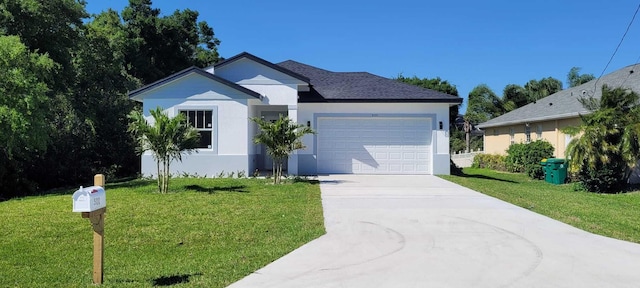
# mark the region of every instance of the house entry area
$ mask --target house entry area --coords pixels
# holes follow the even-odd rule
[[[273,171],[273,160],[268,154],[265,145],[261,144],[260,150],[261,155],[260,159],[261,163],[260,168],[261,171]],[[283,116],[287,116],[287,111],[262,111],[260,114],[262,119],[266,121],[273,122],[277,121],[281,115]],[[282,170],[286,171],[288,166],[287,163],[287,159],[284,159]]]
[[[317,171],[321,174],[339,173],[346,174],[432,174],[431,164],[432,140],[432,118],[424,117],[395,118],[389,117],[318,117],[317,122]]]

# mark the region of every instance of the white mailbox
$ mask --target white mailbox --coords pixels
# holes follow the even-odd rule
[[[73,212],[90,212],[106,207],[106,194],[104,188],[98,186],[94,186],[83,188],[82,186],[72,195],[73,201]]]

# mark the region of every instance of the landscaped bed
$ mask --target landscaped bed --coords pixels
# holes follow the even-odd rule
[[[176,284],[180,286],[213,287],[224,287],[260,268],[325,233],[324,229],[319,184],[307,181],[272,185],[270,180],[250,179],[192,179],[173,179],[169,194],[158,194],[155,181],[139,180],[116,184],[107,184],[107,212],[105,220],[104,287],[139,287]],[[90,287],[92,279],[92,230],[89,220],[81,217],[80,213],[71,213],[73,189],[61,192],[57,195],[36,196],[0,202],[0,287]]]
[[[615,194],[602,194],[574,191],[572,184],[558,185],[550,184],[540,180],[532,180],[527,175],[494,171],[486,169],[470,168],[464,168],[464,176],[440,176],[445,179],[458,184],[550,217],[587,231],[598,234],[623,240],[640,243],[640,191]]]

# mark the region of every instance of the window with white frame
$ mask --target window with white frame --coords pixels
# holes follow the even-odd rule
[[[531,128],[529,124],[526,124],[525,127],[525,139],[526,143],[530,143],[531,141]]]
[[[196,148],[208,149],[212,149],[213,137],[213,110],[182,110],[179,112],[186,116],[188,123],[192,126],[197,129],[200,135],[200,140],[199,144]]]
[[[542,138],[542,134],[543,128],[542,124],[538,124],[537,127],[537,133],[536,131],[537,140],[541,140]]]
[[[515,142],[515,133],[514,128],[510,128],[509,132],[510,138],[510,144],[514,144]]]

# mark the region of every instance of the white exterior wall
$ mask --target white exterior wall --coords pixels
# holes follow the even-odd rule
[[[268,67],[260,64],[248,59],[240,59],[215,70],[216,75],[226,79],[258,93],[264,96],[263,104],[274,105],[297,105],[297,101],[298,85],[305,85],[307,84],[297,79]]]
[[[213,132],[212,149],[198,149],[197,153],[183,155],[182,163],[175,161],[171,163],[171,174],[176,175],[186,174],[212,177],[223,171],[227,173],[231,172],[244,171],[249,176],[255,168],[255,154],[251,142],[253,134],[249,134],[252,130],[250,121],[249,106],[259,104],[261,101],[199,75],[195,74],[173,82],[169,85],[146,92],[148,96],[144,98],[143,110],[147,119],[151,120],[149,111],[159,106],[171,117],[175,116],[181,110],[213,110]],[[151,152],[145,152],[142,156],[141,173],[146,176],[156,176],[157,172],[156,163]]]
[[[315,129],[316,125],[316,114],[378,114],[382,116],[387,115],[398,117],[402,114],[435,116],[432,120],[435,124],[432,133],[432,150],[433,150],[431,171],[435,174],[446,175],[450,174],[449,133],[449,104],[418,103],[299,103],[297,112],[298,123],[306,125],[307,121],[311,121],[311,127]],[[306,149],[297,151],[301,174],[314,174],[316,170],[315,163],[316,155],[314,155],[315,139],[315,135],[306,135],[303,139]],[[443,129],[439,129],[439,122],[442,122]]]

